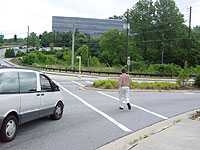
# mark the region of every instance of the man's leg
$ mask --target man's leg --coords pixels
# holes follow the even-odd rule
[[[120,104],[119,109],[124,109],[124,92],[122,86],[119,91],[119,104],[120,102],[119,106]]]
[[[125,97],[127,106],[128,106],[128,109],[131,110],[130,97],[129,93],[130,95],[129,87],[126,87]]]

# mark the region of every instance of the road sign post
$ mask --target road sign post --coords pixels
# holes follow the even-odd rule
[[[128,56],[127,59],[128,72],[129,74],[130,68],[130,63],[131,65],[130,56]]]
[[[79,74],[81,74],[81,56],[77,56],[76,58],[79,59]]]
[[[71,65],[73,71],[74,69],[74,54],[75,40],[75,35],[76,29],[74,24],[73,23],[73,27],[72,38],[72,52]]]

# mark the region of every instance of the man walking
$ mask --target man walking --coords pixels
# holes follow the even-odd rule
[[[127,105],[129,110],[131,110],[131,107],[129,99],[129,92],[130,80],[129,75],[125,72],[127,72],[125,68],[122,69],[122,74],[120,75],[119,82],[119,93],[120,105],[119,109],[123,110],[124,108],[125,103]]]

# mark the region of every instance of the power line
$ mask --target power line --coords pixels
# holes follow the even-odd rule
[[[141,41],[137,41],[135,42],[148,43],[156,42],[160,42],[169,41],[167,42],[174,41],[185,40],[189,40],[189,38],[173,38],[175,39],[170,39],[156,40],[147,40],[143,41],[145,40]]]

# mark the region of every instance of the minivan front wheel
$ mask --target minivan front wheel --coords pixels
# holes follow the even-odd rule
[[[58,120],[62,118],[63,110],[64,107],[62,103],[60,101],[56,106],[52,115],[51,116],[52,119],[54,120]]]
[[[0,140],[4,142],[8,142],[13,140],[15,138],[17,130],[18,122],[16,117],[11,115],[12,116],[8,116],[4,121],[2,125],[2,127],[0,131]]]

